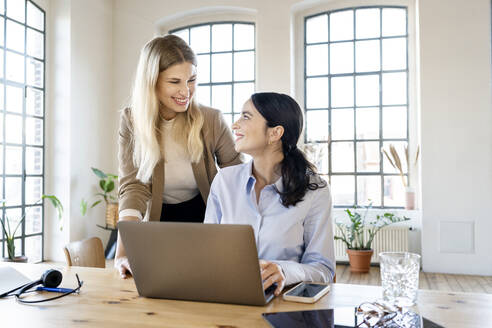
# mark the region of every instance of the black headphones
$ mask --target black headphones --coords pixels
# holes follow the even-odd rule
[[[57,296],[45,299],[31,301],[27,301],[21,298],[21,294],[30,293],[30,289],[38,285],[42,285],[49,288],[54,288],[58,287],[61,282],[63,277],[61,272],[57,270],[51,269],[43,273],[40,279],[26,284],[18,287],[13,290],[2,296],[15,296],[18,302],[27,304],[38,303],[54,300],[68,295],[74,293],[78,293],[84,282],[80,280],[76,273],[76,277],[78,282],[78,287],[74,289],[71,289]],[[18,292],[14,293],[16,290],[20,290]]]

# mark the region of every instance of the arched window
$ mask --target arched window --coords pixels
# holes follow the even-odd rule
[[[321,173],[328,177],[331,185],[335,206],[344,207],[365,205],[372,203],[374,207],[403,207],[405,203],[405,192],[402,179],[381,150],[389,149],[390,143],[396,147],[403,164],[404,180],[408,178],[404,150],[409,140],[408,117],[408,23],[406,7],[373,6],[369,7],[346,8],[339,10],[329,11],[306,17],[304,21],[305,34],[304,43],[304,102],[306,113],[305,143],[310,144],[312,157]]]
[[[234,22],[217,22],[188,26],[169,31],[171,33],[180,36],[191,46],[198,58],[198,86],[197,95],[200,103],[222,110],[227,122],[231,124],[240,112],[243,104],[255,90],[255,27],[254,23]]]

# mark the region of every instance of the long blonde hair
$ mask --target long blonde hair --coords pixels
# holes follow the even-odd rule
[[[197,65],[197,59],[191,48],[179,37],[172,35],[167,35],[163,37],[156,37],[148,42],[141,51],[135,77],[131,102],[131,113],[134,132],[133,138],[134,146],[133,161],[138,170],[136,177],[143,182],[149,182],[156,165],[161,158],[160,129],[161,118],[159,114],[159,101],[156,93],[156,89],[159,73],[176,64],[187,62]],[[200,132],[204,122],[203,115],[198,104],[193,97],[186,112],[178,113],[174,123],[175,139],[187,149],[192,162],[197,163],[203,154],[203,145]]]

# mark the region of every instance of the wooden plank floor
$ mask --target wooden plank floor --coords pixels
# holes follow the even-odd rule
[[[487,293],[492,294],[492,276],[463,275],[420,272],[419,279],[419,288],[423,289],[459,292]],[[365,274],[355,273],[351,273],[348,264],[337,264],[336,271],[336,277],[337,283],[363,284],[370,285],[381,285],[380,272],[380,268],[376,266],[370,266],[370,272]]]

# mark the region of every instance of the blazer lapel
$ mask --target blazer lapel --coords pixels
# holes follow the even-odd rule
[[[149,221],[160,221],[160,219],[162,208],[162,199],[164,184],[164,160],[160,159],[156,165],[153,172],[152,179],[152,201],[150,214]]]

